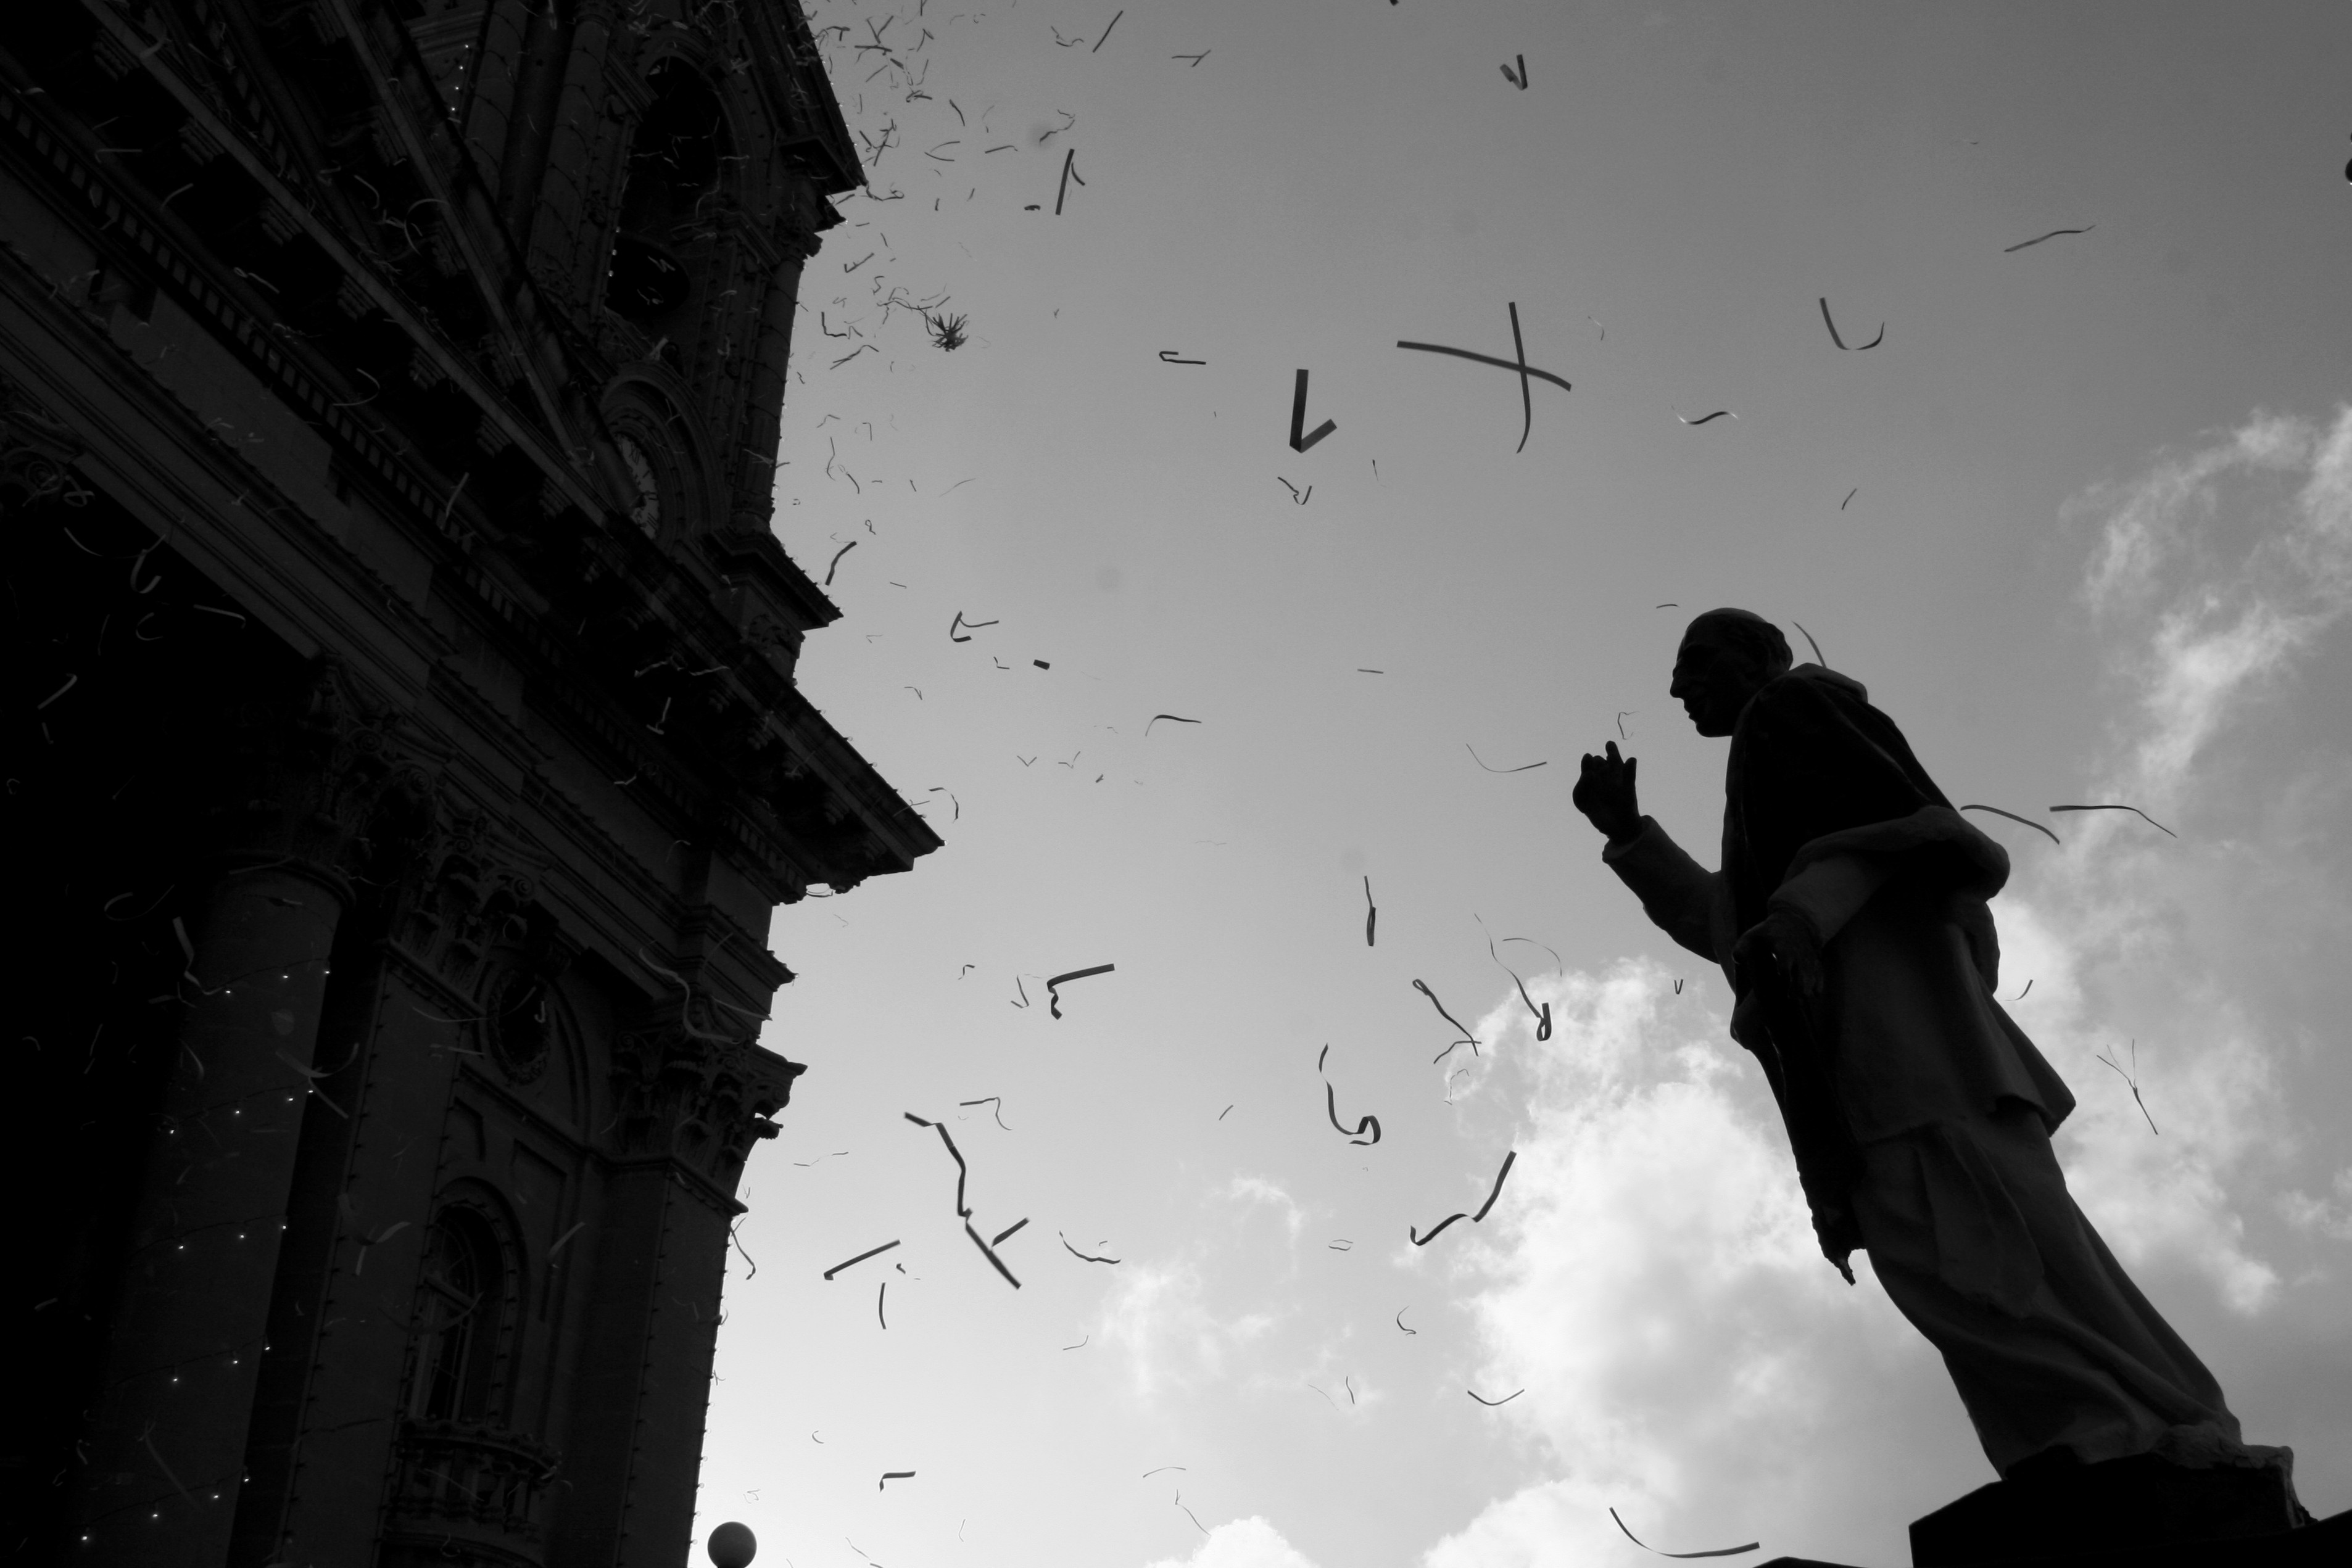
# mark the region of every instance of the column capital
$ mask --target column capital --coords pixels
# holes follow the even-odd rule
[[[709,999],[692,994],[659,1005],[614,1040],[612,1079],[619,1116],[617,1151],[625,1155],[668,1155],[701,1175],[730,1194],[753,1142],[778,1134],[772,1115],[788,1104],[793,1081],[806,1069],[757,1045],[743,1025]]]

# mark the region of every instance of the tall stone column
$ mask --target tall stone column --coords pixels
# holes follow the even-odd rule
[[[236,717],[239,744],[214,817],[227,844],[195,915],[179,998],[184,1012],[132,1219],[106,1364],[83,1427],[84,1470],[74,1542],[86,1561],[168,1568],[219,1568],[226,1554],[337,925],[352,895],[343,871],[368,844],[367,828],[396,833],[383,809],[390,799],[420,800],[415,773],[393,760],[386,716],[363,706],[336,666],[321,662],[293,702],[251,704]]]

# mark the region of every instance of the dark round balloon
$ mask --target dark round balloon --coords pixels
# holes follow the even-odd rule
[[[748,1568],[756,1552],[756,1540],[752,1531],[747,1525],[738,1521],[726,1521],[714,1528],[707,1542],[707,1552],[715,1568]]]

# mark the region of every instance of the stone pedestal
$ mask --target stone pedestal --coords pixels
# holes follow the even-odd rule
[[[2231,1539],[2176,1540],[2168,1543],[2118,1548],[2112,1542],[2042,1555],[1974,1560],[1969,1568],[2335,1568],[2352,1560],[2352,1511],[2298,1528]],[[1756,1568],[1851,1568],[1854,1565],[1785,1555],[1759,1564]],[[1914,1568],[1925,1568],[1927,1559],[1915,1558]],[[1951,1508],[1958,1508],[1971,1500],[1964,1499]]]
[[[2289,1461],[2282,1451],[2277,1463],[2259,1468],[2187,1469],[2148,1454],[1995,1481],[1912,1523],[1910,1531],[1914,1568],[1941,1568],[2220,1542],[2290,1531],[2307,1520],[2294,1498]]]

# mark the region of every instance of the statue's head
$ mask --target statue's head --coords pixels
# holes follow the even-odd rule
[[[1793,656],[1784,636],[1772,623],[1747,610],[1719,608],[1695,618],[1685,633],[1675,665],[1670,694],[1684,705],[1700,736],[1729,737],[1747,702],[1768,682],[1790,670]]]

